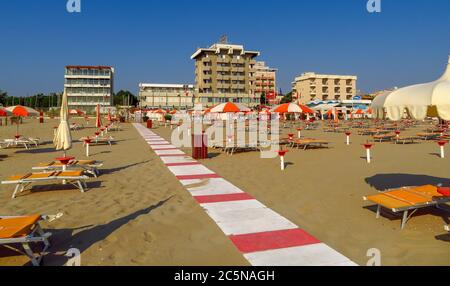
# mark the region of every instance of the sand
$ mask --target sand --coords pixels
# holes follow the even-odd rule
[[[210,159],[200,161],[206,166],[360,265],[364,265],[368,262],[367,251],[372,248],[380,249],[382,265],[450,265],[450,237],[442,227],[449,222],[449,213],[430,208],[417,213],[407,225],[406,229],[401,232],[399,217],[385,215],[377,221],[373,208],[362,200],[363,196],[388,188],[410,185],[443,183],[450,186],[449,168],[450,159],[440,159],[436,154],[439,150],[436,143],[431,142],[409,145],[397,145],[389,143],[377,143],[374,148],[372,165],[365,162],[365,151],[361,145],[368,137],[353,135],[351,146],[345,146],[345,135],[318,131],[303,131],[303,136],[327,139],[331,142],[330,149],[310,150],[291,150],[286,157],[287,169],[281,173],[278,159],[261,159],[258,152],[241,153],[230,156],[216,150],[210,150]],[[111,133],[119,141],[112,147],[104,146],[91,148],[92,158],[105,162],[102,176],[89,182],[89,192],[82,194],[71,187],[37,188],[31,193],[25,192],[15,200],[11,200],[12,186],[0,186],[0,215],[21,215],[37,213],[52,214],[63,212],[63,218],[43,226],[53,233],[51,254],[45,257],[44,265],[62,265],[68,260],[64,255],[69,248],[76,247],[82,251],[81,265],[249,265],[227,238],[153,153],[131,125],[125,123],[123,131]],[[21,149],[0,150],[0,179],[13,174],[29,172],[32,165],[50,160],[60,155],[50,143],[28,151]],[[51,141],[56,119],[42,125],[28,119],[21,128],[21,134]],[[0,265],[27,265],[26,257],[0,247]],[[0,138],[11,137],[15,132],[15,127],[0,127]],[[68,153],[84,159],[84,150],[79,142]],[[95,128],[72,132],[75,139],[94,134]],[[156,127],[153,131],[166,138],[170,138],[171,128]],[[406,134],[415,134],[424,128],[409,130]],[[297,133],[291,129],[284,129],[283,133]]]
[[[11,201],[13,186],[0,186],[0,215],[7,216],[15,215],[64,213],[63,217],[51,223],[43,223],[44,228],[52,233],[50,254],[44,257],[44,265],[62,265],[67,262],[66,251],[73,247],[81,249],[81,264],[85,266],[100,265],[107,266],[122,265],[131,266],[142,265],[146,266],[159,265],[169,266],[214,265],[249,265],[229,240],[210,219],[154,154],[150,152],[149,147],[131,124],[123,124],[123,131],[110,133],[118,142],[111,147],[107,146],[91,147],[91,158],[105,162],[100,178],[88,181],[89,191],[83,194],[69,186],[35,187],[32,192],[25,192],[15,199]],[[40,124],[35,120],[27,119],[20,128],[20,133],[29,137],[38,137],[47,142],[36,149],[0,149],[0,179],[4,179],[10,175],[30,172],[32,165],[49,161],[63,154],[59,151],[55,151],[51,143],[53,136],[53,127],[59,125],[57,120],[46,120],[46,124]],[[0,246],[0,265],[28,265],[28,259],[24,256]],[[85,158],[82,143],[76,142],[68,154],[81,159]],[[0,129],[0,140],[15,136],[15,127],[3,125]],[[71,133],[75,139],[94,134],[93,119],[89,128]],[[74,121],[85,124],[84,119]]]
[[[210,150],[210,159],[200,161],[205,165],[260,201],[359,264],[366,265],[369,259],[367,255],[369,249],[375,248],[381,251],[381,265],[450,265],[450,235],[444,231],[444,225],[450,222],[450,213],[431,208],[419,211],[408,223],[406,229],[400,231],[400,216],[394,216],[387,213],[377,220],[371,204],[363,201],[363,196],[376,193],[380,190],[405,186],[442,183],[450,187],[450,158],[440,159],[438,145],[434,142],[421,142],[417,144],[401,145],[390,143],[377,143],[372,151],[372,163],[367,165],[365,151],[362,145],[370,137],[364,136],[352,135],[352,144],[347,147],[345,134],[326,133],[320,129],[312,131],[303,131],[301,136],[330,140],[330,149],[304,150],[293,149],[286,156],[287,168],[283,173],[280,169],[279,159],[261,159],[259,152],[240,153],[229,156],[217,150]],[[414,135],[424,130],[425,125],[406,130],[402,135]],[[170,138],[171,130],[167,128],[160,128],[155,131],[166,138]],[[294,129],[283,129],[284,138],[289,133],[298,134]]]

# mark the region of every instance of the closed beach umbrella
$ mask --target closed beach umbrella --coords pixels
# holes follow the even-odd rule
[[[108,109],[108,115],[107,119],[110,123],[112,120],[110,109]]]
[[[53,142],[57,150],[64,150],[64,157],[67,149],[68,151],[72,146],[72,139],[69,126],[68,117],[69,119],[68,101],[66,92],[64,92],[62,100],[60,115],[60,123],[54,138]]]
[[[98,104],[96,108],[96,127],[99,128],[103,125],[102,124],[100,112],[100,105]]]
[[[442,77],[433,82],[414,85],[408,87],[402,88],[377,96],[372,103],[372,110],[377,118],[384,118],[386,115],[389,119],[397,121],[402,119],[406,111],[409,116],[416,120],[422,120],[428,117],[439,117],[444,120],[450,120],[450,56],[447,67]]]

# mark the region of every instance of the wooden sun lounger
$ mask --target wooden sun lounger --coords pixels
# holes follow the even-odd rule
[[[430,140],[438,139],[436,138],[440,137],[440,135],[439,133],[418,133],[417,136],[419,139],[427,141]]]
[[[303,148],[303,150],[307,150],[309,147],[313,147],[324,148],[329,145],[329,142],[328,141],[310,138],[306,138],[302,139],[295,139],[291,145],[292,148],[297,147],[298,149]]]
[[[249,151],[260,151],[261,153],[261,147],[259,144],[255,143],[249,143],[243,142],[241,143],[233,144],[233,146],[225,146],[223,151],[230,155],[232,155],[238,151],[244,152]]]
[[[419,209],[434,206],[439,208],[441,204],[444,204],[450,201],[450,197],[447,197],[439,193],[437,187],[430,185],[424,185],[426,186],[412,187],[406,187],[382,192],[376,195],[363,197],[363,199],[377,204],[377,212],[376,217],[379,218],[381,213],[381,208],[387,209],[394,213],[403,213],[403,216],[401,224],[401,229],[405,228],[406,224],[415,212]],[[412,212],[408,215],[411,210]]]
[[[49,239],[52,234],[50,233],[44,233],[39,223],[44,218],[39,215],[31,215],[33,216],[11,217],[4,217],[0,216],[0,245],[11,247],[14,245],[20,244],[31,261],[33,266],[39,266],[45,253],[50,246]],[[36,255],[33,251],[30,246],[31,243],[35,244],[39,243],[43,243],[43,249]]]
[[[83,171],[77,170],[75,171],[59,171],[39,173],[31,173],[24,175],[18,175],[12,176],[5,181],[0,182],[5,185],[12,184],[16,185],[14,192],[13,191],[12,199],[16,198],[16,195],[23,192],[26,188],[36,183],[49,183],[54,181],[58,182],[71,184],[78,188],[83,194],[87,188],[86,180],[90,177],[83,175]]]
[[[98,169],[102,167],[103,163],[98,161],[92,160],[74,160],[70,162],[69,163],[66,167],[68,170],[73,169],[83,169],[87,173],[93,175],[96,179],[100,173]],[[65,166],[59,162],[55,161],[54,162],[46,163],[41,163],[31,169],[35,170],[44,171],[57,170],[62,170]]]
[[[415,143],[415,142],[418,138],[413,136],[407,137],[401,136],[397,138],[395,138],[395,142],[396,144],[400,144],[400,143],[404,145],[405,144],[409,144],[407,143],[411,144]]]
[[[115,141],[113,137],[109,136],[110,137],[104,137],[92,138],[92,142],[90,144],[91,146],[100,145],[107,145],[112,146],[112,142],[113,144]],[[83,146],[87,146],[84,140],[87,138],[81,138],[80,141],[83,141]]]
[[[382,135],[376,135],[372,136],[373,140],[373,141],[382,143],[383,142],[389,142],[393,140],[396,136],[396,134],[384,134]]]

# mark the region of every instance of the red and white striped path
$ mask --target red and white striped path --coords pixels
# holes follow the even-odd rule
[[[140,124],[134,124],[134,126],[167,167],[176,177],[180,182],[192,195],[211,218],[230,239],[238,249],[251,264],[257,266],[357,266],[354,262],[315,238],[304,230],[259,202],[255,199],[201,164],[178,149],[169,142],[157,135]]]

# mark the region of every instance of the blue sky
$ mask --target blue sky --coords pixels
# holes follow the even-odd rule
[[[448,16],[450,0],[382,0],[382,12],[378,14],[369,14],[366,9],[367,0],[229,0],[225,1],[203,0],[82,0],[82,13],[70,14],[65,10],[67,0],[1,0],[0,8],[0,88],[15,96],[63,90],[64,65],[110,65],[116,68],[115,90],[126,89],[137,92],[139,82],[194,83],[194,65],[189,56],[199,47],[207,47],[226,33],[231,43],[242,44],[248,49],[261,51],[260,59],[279,69],[279,85],[285,93],[290,90],[290,84],[296,75],[308,71],[338,74],[355,74],[359,77],[358,88],[364,91],[369,91],[433,80],[443,72],[450,50],[450,23]]]

